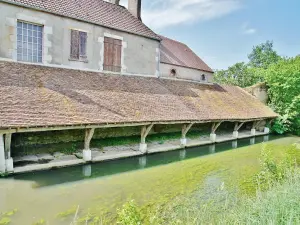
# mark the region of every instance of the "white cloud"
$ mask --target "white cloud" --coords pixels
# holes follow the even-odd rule
[[[248,23],[244,23],[242,27],[243,33],[243,34],[252,35],[250,34],[254,34],[258,31],[254,28],[250,27]]]
[[[150,0],[152,1],[143,0],[143,7],[142,16],[143,22],[153,29],[158,30],[166,27],[173,26],[180,24],[193,23],[193,22],[209,20],[221,17],[234,11],[241,7],[241,0]],[[121,5],[127,6],[127,0],[121,0]]]

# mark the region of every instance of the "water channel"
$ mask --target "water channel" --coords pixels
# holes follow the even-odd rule
[[[171,164],[180,171],[180,162],[201,158],[208,155],[215,154],[241,147],[248,146],[281,138],[280,136],[275,136],[270,135],[244,139],[222,143],[197,147],[193,148],[150,155],[110,161],[94,164],[77,166],[37,172],[16,175],[6,178],[0,179],[0,212],[7,212],[15,209],[17,212],[11,218],[11,224],[22,225],[32,224],[42,219],[49,222],[44,224],[70,224],[70,220],[78,207],[85,213],[97,214],[97,212],[105,212],[107,217],[114,217],[116,208],[129,199],[139,193],[138,197],[140,202],[147,201],[152,201],[155,197],[151,191],[160,190],[165,196],[172,195],[164,186],[166,179],[175,180],[178,173],[174,170],[166,167]],[[152,185],[151,190],[147,189]]]

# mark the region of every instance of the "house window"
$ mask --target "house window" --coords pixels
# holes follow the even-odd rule
[[[71,60],[86,61],[87,59],[87,53],[86,49],[87,41],[87,33],[85,32],[80,31],[76,30],[71,30],[71,45],[70,58]]]
[[[17,25],[17,59],[18,61],[22,61],[36,63],[41,63],[42,61],[43,49],[43,26],[38,25],[24,22],[18,20]]]
[[[122,40],[114,39],[115,38],[104,37],[104,62],[103,69],[107,71],[117,72],[121,72],[121,64],[122,44]]]
[[[207,75],[203,74],[201,76],[201,81],[206,81],[206,76]]]

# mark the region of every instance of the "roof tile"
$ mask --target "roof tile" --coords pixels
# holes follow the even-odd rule
[[[138,122],[183,121],[189,120],[198,121],[223,120],[242,120],[264,118],[272,118],[278,116],[273,111],[255,98],[240,88],[232,86],[209,85],[192,82],[143,77],[106,75],[100,73],[58,68],[54,68],[36,65],[0,61],[0,128],[44,126],[94,124]]]
[[[25,7],[36,8],[45,11],[57,14],[68,17],[86,21],[92,23],[104,26],[147,37],[155,39],[160,40],[159,36],[158,36],[149,28],[139,20],[132,15],[125,7],[106,2],[102,0],[4,0],[5,2],[19,4]]]
[[[191,68],[209,72],[213,72],[213,70],[198,56],[186,45],[180,42],[161,36],[160,36],[162,40],[161,43],[161,62],[163,63],[176,65]]]

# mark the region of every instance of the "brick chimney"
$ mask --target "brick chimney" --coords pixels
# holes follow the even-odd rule
[[[121,0],[109,0],[107,1],[113,4],[119,5],[120,1]]]
[[[130,13],[131,11],[131,15],[132,14],[137,18],[140,20],[141,20],[141,0],[128,0],[128,9]]]

